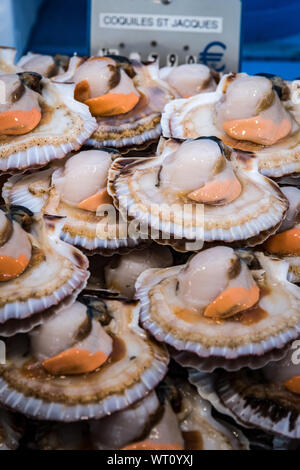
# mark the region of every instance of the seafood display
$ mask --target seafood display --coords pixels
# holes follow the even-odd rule
[[[0,47],[0,73],[5,99],[0,104],[0,450],[86,450],[165,451],[277,449],[300,449],[300,186],[300,135],[299,80],[289,82],[269,74],[218,74],[201,63],[159,68],[157,62],[142,63],[121,56],[81,57],[28,53],[16,62],[16,50]]]

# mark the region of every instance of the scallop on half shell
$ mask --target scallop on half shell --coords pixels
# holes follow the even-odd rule
[[[19,74],[1,74],[1,80],[5,88],[5,104],[0,104],[0,171],[9,173],[22,172],[28,169],[45,166],[51,161],[62,158],[72,151],[80,148],[85,141],[89,138],[96,128],[96,122],[85,105],[74,100],[74,85],[55,83],[41,77],[41,75],[29,72],[23,72]]]
[[[214,402],[219,402],[222,409],[239,423],[244,426],[258,428],[268,433],[294,440],[300,440],[300,409],[299,352],[299,340],[293,342],[284,358],[279,361],[266,364],[263,368],[254,371],[246,368],[230,373],[220,369],[212,374],[210,378],[205,379],[194,373],[191,374],[191,381],[197,384],[200,393],[206,393],[204,383],[210,382],[211,396]]]
[[[285,82],[280,77],[252,76],[243,73],[225,75],[221,80],[215,92],[201,94],[185,99],[175,100],[166,105],[162,118],[163,136],[182,139],[193,138],[208,135],[215,135],[233,148],[252,153],[257,157],[259,171],[266,176],[277,178],[287,175],[300,173],[300,116],[299,81]]]
[[[288,202],[276,184],[263,176],[258,172],[255,159],[243,159],[235,151],[225,146],[216,138],[204,137],[199,139],[186,141],[182,143],[174,140],[161,140],[157,156],[152,158],[116,159],[110,169],[108,190],[120,211],[140,224],[141,233],[147,233],[159,243],[170,244],[178,251],[196,251],[203,247],[201,242],[213,242],[236,243],[247,246],[253,246],[263,241],[278,228],[287,210]]]
[[[43,420],[73,422],[85,419],[99,419],[123,409],[140,400],[156,387],[166,374],[169,358],[166,350],[148,337],[147,333],[138,326],[138,308],[136,303],[125,303],[118,300],[90,299],[83,295],[84,304],[78,301],[45,321],[42,326],[28,334],[19,335],[7,341],[7,353],[6,364],[0,367],[0,402],[6,406],[35,419]]]
[[[91,112],[96,118],[98,127],[88,141],[88,145],[98,148],[105,146],[117,148],[122,152],[126,152],[131,149],[138,149],[147,147],[161,136],[161,128],[160,124],[161,114],[166,103],[174,98],[172,91],[166,82],[160,80],[158,65],[154,63],[144,64],[118,56],[106,56],[104,57],[92,57],[87,60],[81,60],[77,58],[71,59],[68,72],[57,78],[60,82],[64,80],[71,80],[75,82],[75,98],[89,106]]]
[[[74,297],[85,287],[89,274],[87,270],[88,266],[88,260],[80,251],[59,239],[59,227],[53,218],[47,217],[33,225],[30,233],[26,232],[21,225],[0,211],[1,238],[0,243],[0,336],[11,336],[19,332],[28,332],[45,318],[74,301]]]
[[[270,360],[269,353],[281,349],[299,336],[300,326],[300,288],[287,280],[288,264],[284,261],[267,257],[260,253],[254,253],[258,264],[255,269],[250,269],[231,247],[218,246],[203,251],[191,257],[187,264],[164,269],[150,269],[141,274],[136,283],[137,297],[140,301],[140,319],[142,326],[158,340],[165,343],[172,348],[171,352],[177,361],[201,370],[203,359],[216,358],[216,366],[231,369],[233,360],[235,366],[240,367],[258,362],[260,367]]]
[[[17,175],[12,176],[4,186],[3,195],[7,205],[22,205],[37,214],[41,212],[63,218],[61,234],[61,239],[83,250],[89,255],[99,253],[105,256],[121,252],[127,252],[138,246],[147,242],[134,233],[131,235],[126,221],[114,207],[112,198],[108,195],[107,188],[108,171],[114,158],[119,155],[117,151],[103,148],[102,150],[87,150],[72,155],[61,165],[23,176]]]

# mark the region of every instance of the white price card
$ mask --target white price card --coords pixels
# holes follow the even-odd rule
[[[241,0],[115,0],[111,2],[104,0],[90,0],[91,50],[91,55],[96,55],[100,52],[111,51],[110,53],[139,58],[144,61],[157,60],[161,66],[167,65],[172,66],[183,63],[203,63],[221,72],[238,72],[240,61],[241,19]]]

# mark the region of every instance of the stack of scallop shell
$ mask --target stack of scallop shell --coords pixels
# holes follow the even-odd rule
[[[194,450],[298,449],[300,437],[300,228],[300,190],[297,186],[300,172],[300,81],[286,82],[278,76],[237,74],[220,76],[199,63],[159,69],[156,63],[141,63],[117,56],[82,58],[28,54],[15,64],[15,50],[0,47],[0,184],[2,196],[0,223],[0,449],[30,448],[35,449]]]

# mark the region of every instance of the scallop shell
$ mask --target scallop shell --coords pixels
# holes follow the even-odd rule
[[[163,113],[161,123],[163,136],[181,139],[195,138],[207,135],[213,135],[219,137],[227,144],[234,148],[253,153],[257,159],[259,171],[266,176],[274,178],[278,178],[287,175],[300,173],[300,79],[285,83],[289,91],[287,99],[281,101],[284,106],[292,115],[298,126],[298,130],[291,135],[268,147],[243,141],[243,142],[226,137],[214,124],[215,107],[222,98],[224,85],[229,76],[225,75],[221,80],[215,92],[201,94],[185,99],[181,99],[170,101],[166,106]]]
[[[133,110],[123,115],[108,117],[97,117],[98,128],[87,143],[95,148],[104,147],[113,147],[118,149],[123,153],[131,149],[144,148],[160,138],[161,132],[161,127],[160,123],[162,110],[167,102],[174,98],[167,84],[160,80],[159,75],[158,65],[154,63],[143,65],[137,62],[132,62],[133,68],[137,75],[134,80],[137,84],[137,88],[143,96]]]
[[[159,186],[159,176],[166,157],[181,144],[173,140],[160,142],[158,149],[159,154],[152,158],[122,158],[114,160],[109,173],[108,190],[121,213],[128,216],[141,224],[144,229],[145,233],[150,232],[157,242],[172,245],[177,251],[190,251],[196,249],[190,247],[190,242],[200,241],[209,242],[239,243],[248,246],[253,246],[264,240],[277,229],[283,218],[288,206],[287,201],[276,184],[263,176],[257,171],[256,160],[249,158],[245,159],[239,154],[235,154],[231,160],[236,174],[242,185],[243,189],[241,194],[236,200],[229,204],[221,206],[204,206],[204,215],[202,211],[203,204],[186,204],[180,200],[174,201],[177,207],[173,219],[170,219],[170,213],[162,209],[165,204],[170,208],[170,203],[163,194]],[[200,212],[199,217],[195,217],[195,212],[198,208]],[[186,205],[190,210],[186,212]]]
[[[32,257],[29,265],[25,272],[17,278],[0,284],[0,335],[5,336],[10,336],[20,331],[28,331],[41,322],[42,318],[69,304],[85,286],[89,275],[87,258],[77,249],[59,240],[59,225],[51,218],[45,217],[45,225],[41,222],[35,228],[35,232],[30,237],[32,245]]]
[[[219,368],[223,368],[229,371],[236,371],[246,366],[251,369],[258,369],[267,363],[281,360],[286,355],[286,347],[279,349],[275,349],[268,352],[261,356],[242,356],[235,359],[226,360],[226,358],[212,356],[205,358],[201,358],[184,351],[178,351],[173,348],[169,348],[172,358],[183,367],[193,368],[202,372],[212,372]]]
[[[234,373],[219,372],[215,379],[215,386],[216,392],[225,407],[229,408],[231,413],[235,415],[239,421],[251,426],[262,429],[269,432],[292,439],[300,439],[300,423],[299,402],[293,393],[285,391],[286,396],[279,390],[275,390],[269,385],[264,383],[259,371],[250,371],[244,369]],[[289,394],[290,400],[286,399]]]
[[[49,198],[49,190],[52,175],[56,168],[52,166],[50,168],[33,173],[22,175],[19,174],[9,177],[5,183],[2,190],[2,196],[7,206],[20,206],[25,207],[30,210],[34,214],[39,214]]]
[[[138,308],[136,303],[123,303],[119,301],[110,300],[105,303],[111,320],[106,330],[114,337],[114,349],[110,360],[102,367],[87,375],[75,376],[52,376],[45,374],[39,365],[36,375],[30,365],[34,365],[34,360],[28,352],[27,335],[20,335],[14,338],[12,343],[7,348],[7,360],[6,365],[0,367],[0,402],[9,408],[13,409],[35,419],[44,420],[71,422],[87,419],[98,419],[127,407],[147,395],[163,378],[166,373],[169,360],[168,355],[164,347],[158,345],[145,334],[138,326]],[[24,373],[29,363],[28,376]]]
[[[267,353],[283,347],[299,336],[300,330],[300,288],[287,280],[288,266],[286,262],[266,257],[261,253],[255,253],[262,269],[258,271],[252,271],[256,281],[261,288],[267,290],[260,298],[258,306],[264,313],[264,317],[259,319],[256,323],[249,324],[237,321],[234,317],[223,322],[211,322],[207,320],[190,322],[186,319],[178,316],[173,312],[176,307],[175,296],[177,275],[183,267],[177,266],[166,269],[154,269],[148,270],[141,274],[136,283],[137,297],[141,302],[140,319],[142,326],[152,334],[157,340],[165,343],[178,351],[179,357],[181,352],[185,352],[184,359],[187,364],[201,368],[203,359],[221,358],[222,368],[231,367],[230,362],[235,359],[233,367],[238,365],[237,359],[250,359],[259,357],[261,367],[271,359]],[[191,357],[189,363],[187,357],[188,353]],[[197,358],[201,359],[198,364]],[[168,293],[166,297],[166,288]]]
[[[297,396],[285,389],[282,385],[278,386],[269,385],[259,371],[252,371],[246,368],[233,372],[226,372],[220,369],[211,374],[207,374],[191,369],[189,372],[189,381],[196,386],[200,396],[208,400],[219,412],[229,416],[244,427],[261,429],[267,433],[293,440],[285,443],[273,442],[273,446],[280,446],[285,448],[295,446],[296,441],[300,439],[299,430],[299,413],[298,400]],[[287,356],[291,351],[291,349],[286,351]]]
[[[100,254],[104,256],[108,256],[118,253],[127,253],[134,249],[145,245],[148,241],[138,236],[134,237],[129,235],[126,222],[115,208],[111,205],[111,214],[98,215],[92,212],[72,207],[60,200],[58,204],[56,202],[56,195],[53,183],[56,177],[60,175],[62,168],[57,168],[53,166],[51,168],[27,175],[13,175],[5,184],[3,190],[3,198],[8,206],[15,205],[20,205],[27,208],[36,214],[41,212],[59,217],[64,218],[65,222],[62,226],[60,237],[62,240],[82,250],[88,255]],[[107,230],[99,229],[99,224],[103,227],[107,227]]]
[[[273,435],[268,432],[261,431],[260,429],[254,428],[247,423],[247,424],[241,422],[238,418],[229,408],[225,407],[216,392],[215,380],[218,374],[204,373],[191,369],[189,371],[189,380],[197,389],[200,396],[208,400],[211,405],[220,413],[231,418],[234,421],[244,428],[251,445],[251,450],[299,450],[299,441],[290,439],[282,436]]]
[[[39,313],[34,314],[25,319],[13,318],[0,325],[0,336],[4,338],[9,338],[16,335],[16,334],[27,333],[31,331],[35,328],[41,325],[45,320],[51,316],[56,314],[62,310],[72,305],[76,297],[77,289],[74,294],[67,297],[58,304],[44,310]]]
[[[215,390],[215,383],[216,373],[210,373],[199,371],[192,368],[188,370],[188,379],[191,384],[195,386],[200,397],[210,403],[212,407],[224,416],[228,416],[232,419],[239,424],[241,424],[234,414],[226,407],[224,405],[217,394]],[[250,426],[242,425],[246,428]]]
[[[96,121],[91,115],[87,106],[74,100],[73,96],[74,92],[74,85],[54,83],[46,79],[41,79],[42,89],[41,105],[42,109],[42,119],[40,123],[34,130],[27,134],[19,136],[0,136],[0,171],[11,173],[24,171],[31,168],[35,168],[45,166],[51,161],[65,157],[69,152],[79,149],[85,141],[89,138],[96,128]]]

